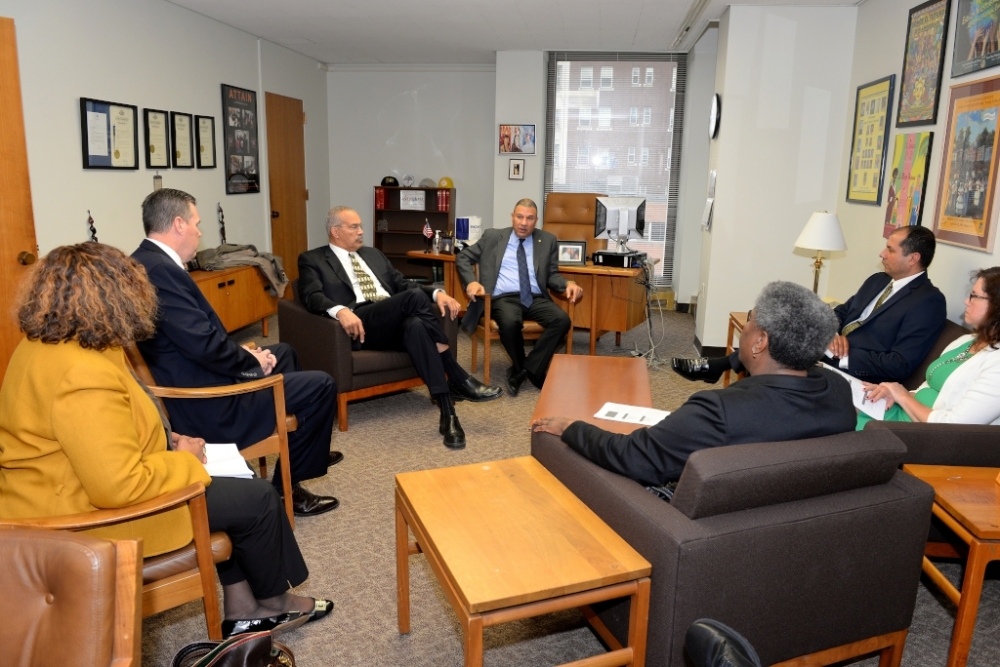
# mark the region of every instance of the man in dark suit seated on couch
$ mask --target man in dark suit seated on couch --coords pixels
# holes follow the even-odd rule
[[[405,350],[440,409],[439,429],[445,445],[452,449],[465,448],[466,440],[452,400],[488,401],[501,396],[502,388],[485,385],[470,375],[457,363],[448,347],[448,340],[433,310],[435,303],[442,316],[448,313],[454,320],[461,306],[442,290],[422,286],[405,278],[381,251],[363,245],[363,231],[359,214],[349,207],[339,206],[329,210],[327,221],[329,245],[302,253],[298,259],[300,300],[310,312],[335,318],[360,349],[385,350]]]
[[[313,516],[335,509],[340,503],[335,497],[315,495],[299,483],[325,475],[328,467],[342,460],[342,453],[329,450],[336,407],[336,385],[328,374],[315,371],[301,372],[294,349],[284,343],[250,351],[230,340],[223,324],[183,265],[196,255],[201,234],[198,228],[200,221],[194,197],[183,191],[164,188],[149,195],[141,205],[146,238],[131,256],[143,265],[157,292],[160,313],[154,338],[137,344],[156,381],[164,386],[187,387],[219,386],[255,380],[274,373],[283,373],[286,411],[297,416],[298,429],[288,434],[293,510],[298,516]],[[167,399],[171,421],[178,432],[197,433],[211,443],[235,442],[240,449],[250,446],[272,434],[276,427],[272,392],[264,391],[228,397],[190,400]],[[281,494],[280,469],[275,469],[274,482]]]
[[[873,383],[905,380],[925,359],[945,325],[946,305],[944,296],[928,279],[926,272],[934,256],[936,243],[933,233],[925,227],[911,226],[898,229],[890,235],[880,256],[885,270],[869,277],[854,296],[833,310],[838,320],[838,334],[831,343],[824,361],[855,377]],[[734,352],[730,357],[673,359],[672,368],[686,379],[715,383],[728,368],[740,372],[745,370]]]
[[[586,458],[607,469],[653,487],[677,482],[691,453],[705,448],[749,443],[797,440],[848,432],[853,429],[857,419],[848,382],[834,372],[815,366],[837,332],[837,321],[830,308],[807,288],[787,282],[772,282],[762,290],[740,338],[739,357],[752,376],[723,389],[694,393],[686,403],[652,427],[640,428],[629,435],[611,433],[588,423],[556,416],[540,418],[533,423],[534,430],[553,433]]]

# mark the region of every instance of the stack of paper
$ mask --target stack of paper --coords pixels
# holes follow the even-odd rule
[[[848,375],[841,370],[825,363],[821,363],[822,366],[827,369],[839,374],[847,380],[851,386],[853,403],[855,408],[867,414],[875,420],[883,420],[886,409],[886,401],[884,398],[874,402],[867,399],[865,390],[862,381],[852,376]]]
[[[669,412],[651,408],[618,404],[609,402],[604,404],[594,416],[598,418],[622,422],[640,424],[646,426],[651,426],[657,423],[667,416]]]
[[[235,443],[228,443],[224,444],[205,444],[207,462],[205,467],[211,477],[234,477],[250,479],[254,477],[254,473],[240,453]]]

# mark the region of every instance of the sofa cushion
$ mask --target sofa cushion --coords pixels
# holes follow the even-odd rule
[[[888,431],[863,431],[812,439],[785,442],[744,444],[701,450],[691,455],[681,476],[672,501],[673,506],[691,519],[696,519],[799,500],[885,483],[892,477],[908,450],[901,440]]]
[[[409,355],[405,352],[397,351],[378,351],[362,350],[352,352],[353,371],[354,375],[377,373],[401,369],[411,369],[412,365]]]

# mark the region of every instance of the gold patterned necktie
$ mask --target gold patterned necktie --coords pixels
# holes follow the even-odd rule
[[[862,325],[873,314],[881,307],[891,294],[893,289],[893,283],[891,280],[876,302],[872,311],[865,320],[852,322],[844,327],[840,335],[846,336]]]
[[[349,253],[353,268],[359,283],[365,301],[372,302],[380,301],[387,298],[378,294],[376,288],[373,278],[368,272],[364,270],[358,261],[355,253]]]

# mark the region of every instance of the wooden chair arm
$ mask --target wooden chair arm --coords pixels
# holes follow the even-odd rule
[[[163,398],[212,398],[250,393],[273,387],[281,383],[283,379],[282,373],[245,383],[221,386],[194,388],[163,387],[156,385],[148,387],[155,396]]]
[[[0,519],[0,530],[24,527],[33,527],[60,530],[82,530],[120,523],[167,511],[204,495],[205,487],[201,482],[197,482],[182,489],[160,495],[153,499],[123,508],[97,510],[71,515],[22,519]]]

